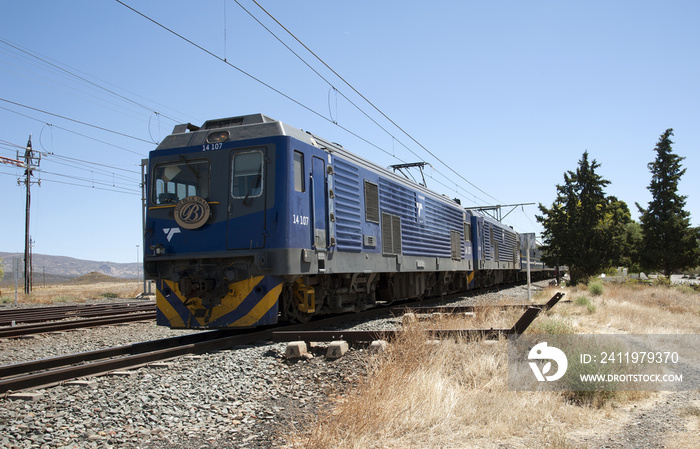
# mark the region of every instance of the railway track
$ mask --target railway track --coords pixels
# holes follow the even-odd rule
[[[231,331],[210,331],[194,334],[115,347],[99,350],[61,356],[8,365],[0,366],[0,393],[55,385],[73,379],[98,375],[117,370],[136,367],[157,361],[173,358],[181,355],[199,353],[223,349],[249,340],[252,336],[245,334],[231,335]]]
[[[429,310],[434,314],[434,310],[449,311],[449,313],[458,313],[471,312],[480,307],[526,308],[525,312],[511,328],[495,329],[426,329],[426,335],[434,339],[441,339],[453,337],[480,338],[492,340],[524,333],[525,331],[540,313],[554,307],[565,294],[559,291],[547,303],[530,306],[525,305],[479,306],[454,307],[450,306],[426,307],[406,307],[393,310],[402,310],[406,311],[420,309]],[[280,330],[273,332],[273,341],[278,342],[307,341],[331,341],[342,340],[350,342],[362,341],[387,340],[393,339],[403,331],[397,330],[386,330],[352,331],[346,330],[332,331],[292,330]]]
[[[69,318],[82,318],[103,316],[118,315],[126,312],[147,311],[155,311],[155,301],[139,301],[135,302],[124,302],[104,304],[85,304],[58,306],[34,307],[21,309],[13,308],[0,309],[0,326],[5,326],[20,323],[31,323]]]
[[[156,316],[156,311],[149,312],[123,313],[119,315],[94,318],[88,318],[36,324],[24,325],[0,328],[0,338],[13,338],[25,335],[55,332],[92,327],[96,327],[138,321],[155,320]]]
[[[326,318],[312,321],[308,323],[249,330],[225,330],[209,331],[98,350],[0,366],[0,394],[61,384],[69,380],[103,374],[113,371],[136,367],[189,354],[196,354],[225,349],[258,341],[271,341],[273,330],[287,330],[291,331],[327,328],[340,325],[350,320],[368,319],[388,313],[388,309],[372,309],[363,312]]]
[[[6,327],[0,327],[0,338],[13,338],[25,335],[63,331],[89,327],[93,327],[148,320],[154,320],[156,316],[155,303],[151,301],[147,303],[123,303],[103,305],[90,305],[47,307],[39,307],[23,309],[2,310],[0,316],[0,322]],[[18,323],[33,323],[16,325]]]
[[[315,320],[309,323],[244,330],[223,330],[209,331],[80,353],[0,366],[0,394],[17,391],[57,385],[72,379],[94,376],[117,370],[139,367],[151,363],[189,354],[198,354],[225,349],[258,341],[290,341],[290,339],[305,339],[312,337],[315,342],[344,337],[348,340],[358,340],[378,338],[391,338],[396,332],[365,332],[358,338],[352,338],[353,331],[322,331],[345,325],[352,321],[362,321],[389,314],[397,309],[379,308],[365,311]],[[456,333],[482,336],[487,338],[521,332],[525,329],[518,322],[512,329],[467,330],[449,331],[449,335]],[[560,293],[547,304],[529,308],[526,312],[530,323],[542,309],[553,306],[561,297]],[[403,305],[402,309],[414,309],[423,303],[417,301]],[[447,336],[447,331],[435,330],[434,337],[443,338]]]

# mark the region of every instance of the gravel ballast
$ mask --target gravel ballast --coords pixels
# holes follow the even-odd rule
[[[41,395],[34,401],[0,398],[0,447],[7,448],[266,448],[284,445],[283,435],[293,429],[301,429],[315,417],[319,409],[328,405],[328,398],[345,394],[365,376],[368,348],[355,346],[342,358],[335,360],[325,359],[325,347],[312,348],[313,359],[287,360],[284,356],[286,345],[260,342],[253,345],[197,356],[180,357],[161,367],[142,367],[120,376],[110,375],[93,378],[85,386],[62,385],[36,391]],[[190,332],[160,328],[151,323],[135,323],[20,339],[0,340],[0,364],[7,364],[173,336]],[[399,326],[399,318],[389,318],[348,325],[353,329],[390,329]],[[478,301],[499,300],[506,296],[524,300],[526,292],[522,286],[479,296]],[[476,299],[470,298],[459,303],[473,303]]]

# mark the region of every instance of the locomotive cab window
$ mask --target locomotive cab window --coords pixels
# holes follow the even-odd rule
[[[209,192],[209,182],[210,176],[209,161],[186,161],[177,163],[161,164],[156,166],[154,170],[153,196],[152,201],[158,205],[176,203],[188,196],[199,196],[207,199]]]
[[[251,152],[239,153],[234,155],[232,165],[232,194],[234,198],[242,198],[247,199],[261,196],[263,191],[263,154],[260,150]]]
[[[294,156],[293,165],[294,187],[297,192],[305,192],[304,165],[304,155],[298,151],[294,151],[293,156]]]

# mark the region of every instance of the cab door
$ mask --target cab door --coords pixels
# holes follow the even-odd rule
[[[232,150],[230,161],[230,184],[227,227],[227,249],[259,249],[265,247],[266,225],[265,215],[267,194],[265,187],[267,181],[268,171],[266,162],[267,151],[265,147]]]
[[[325,160],[314,156],[312,159],[311,194],[313,219],[314,241],[314,246],[317,251],[325,251],[327,247],[326,205]]]

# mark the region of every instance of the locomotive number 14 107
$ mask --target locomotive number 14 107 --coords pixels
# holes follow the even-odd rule
[[[293,224],[304,226],[307,226],[309,223],[309,218],[310,217],[301,215],[293,214]]]
[[[207,151],[218,150],[222,148],[223,147],[223,143],[213,143],[211,144],[203,144],[202,147],[202,151]]]

